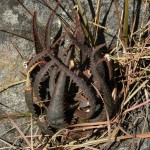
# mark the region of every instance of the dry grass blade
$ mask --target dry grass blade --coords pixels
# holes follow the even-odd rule
[[[33,14],[23,5],[24,4],[20,2],[20,0],[16,0],[21,7],[32,17],[33,17]],[[40,25],[44,30],[44,26],[37,20],[36,20],[39,26]]]
[[[116,11],[117,19],[120,32],[119,38],[120,37],[121,39],[122,35],[122,29],[120,16],[118,8],[117,1],[115,0],[114,1]]]
[[[101,4],[101,0],[98,0],[97,6],[96,13],[94,21],[95,26],[96,25],[95,31],[95,35],[94,44],[96,42],[98,35],[99,26],[96,26],[99,24],[100,16],[100,10],[101,6],[100,8]]]
[[[77,3],[79,13],[81,18],[79,19],[83,20],[83,27],[82,25],[86,38],[87,36],[87,40],[88,38],[92,46],[94,46],[94,38],[92,34],[89,26],[87,17],[86,16],[83,8],[81,4],[81,1],[79,0],[77,0],[76,5]]]
[[[122,108],[129,102],[138,91],[140,91],[140,89],[144,87],[149,81],[150,80],[147,80],[143,82],[131,95],[127,98],[123,104]]]
[[[33,39],[32,39],[28,37],[18,33],[8,28],[1,25],[0,26],[0,31],[3,31],[10,34],[20,37],[29,41],[33,42]]]
[[[0,88],[0,93],[1,93],[9,88],[10,88],[16,85],[21,84],[26,82],[26,80],[20,80],[22,81],[17,81],[11,84],[6,86],[1,89]]]
[[[104,127],[105,126],[109,123],[106,121],[101,121],[99,122],[95,122],[87,123],[83,123],[71,125],[68,126],[71,127],[79,127],[92,126],[100,126],[100,125]],[[117,119],[115,120],[110,121],[110,124],[116,123],[117,121]]]
[[[146,101],[142,103],[127,109],[128,110],[126,110],[122,113],[124,114],[128,112],[143,106],[143,105],[147,105],[145,104],[150,103],[150,99],[146,100]]]
[[[17,47],[15,43],[12,42],[12,40],[10,40],[11,43],[20,56],[23,61],[24,59]]]
[[[28,117],[32,115],[30,113],[24,114],[17,114],[13,113],[15,114],[0,114],[0,119],[5,118],[12,118],[10,119],[15,118],[24,117]]]
[[[69,35],[70,30],[74,27],[74,22],[67,28],[65,28],[65,33],[64,31],[63,35],[60,36],[51,46],[51,48],[53,48],[57,45],[55,44],[58,44],[60,40],[66,36],[68,33]],[[62,24],[63,26],[63,21]]]
[[[12,124],[20,134],[30,148],[33,149],[32,146],[28,140],[25,136],[24,134],[17,125],[10,117],[9,119]]]
[[[50,37],[49,39],[50,35],[50,27],[52,26],[52,22],[54,18],[54,15],[56,15],[56,10],[58,9],[59,5],[61,2],[61,1],[58,3],[57,4],[50,16],[47,22],[44,35],[44,47],[47,48],[50,44]]]
[[[79,8],[79,13],[81,14],[85,27],[86,27],[86,29],[88,24],[87,19],[85,15],[84,11],[82,7],[81,2],[80,0],[77,0],[77,4]]]
[[[0,140],[3,144],[4,143],[10,147],[6,147],[6,146],[2,148],[0,148],[1,149],[10,149],[11,148],[15,149],[17,148],[8,142],[0,138]]]
[[[18,0],[15,0],[20,4],[18,5],[22,5],[21,6],[29,15],[33,17],[32,13]]]
[[[87,142],[83,144],[73,145],[69,144],[71,145],[62,146],[65,147],[70,147],[79,148],[87,146],[91,146],[89,145],[94,146],[96,144],[104,143],[108,142],[108,139],[107,138],[103,138],[98,140],[93,140],[92,142],[92,140]],[[125,140],[126,139],[130,139],[134,138],[134,134],[133,136],[131,135],[127,135],[123,136],[119,136],[116,138],[117,137],[112,137],[111,140],[111,142]],[[136,138],[150,138],[150,132],[146,133],[140,134],[136,134],[135,137]]]
[[[108,139],[106,138],[100,138],[102,139],[87,141],[86,143],[82,144],[76,144],[62,145],[62,147],[67,148],[77,148],[75,149],[84,147],[89,146],[94,146],[96,144],[100,144],[109,142],[108,141]],[[134,135],[124,135],[126,136],[111,137],[111,142],[124,140],[129,139],[135,138],[134,137]],[[150,138],[150,132],[146,133],[140,134],[136,134],[135,137],[136,138]]]

